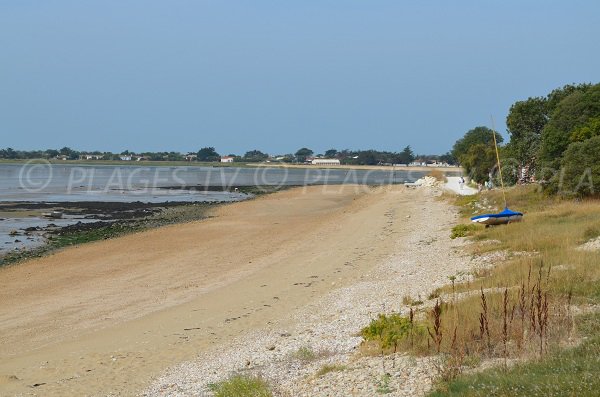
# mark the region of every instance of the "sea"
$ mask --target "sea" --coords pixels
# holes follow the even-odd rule
[[[0,164],[0,203],[28,202],[33,203],[94,202],[131,202],[154,203],[177,202],[227,202],[243,200],[252,197],[236,187],[254,186],[256,190],[262,187],[354,184],[367,186],[395,184],[414,181],[426,175],[428,171],[418,171],[392,167],[388,169],[359,170],[338,168],[327,168],[247,167],[147,166],[135,164],[129,165],[102,165],[58,164],[41,161],[32,161],[25,164]],[[41,239],[16,238],[11,232],[22,231],[26,228],[36,227],[45,228],[50,222],[61,227],[78,222],[91,222],[95,220],[74,216],[61,219],[46,219],[38,216],[26,215],[12,216],[5,210],[0,216],[0,255],[12,249],[22,249],[42,244]]]

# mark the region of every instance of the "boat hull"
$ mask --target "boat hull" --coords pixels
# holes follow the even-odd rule
[[[472,220],[472,222],[487,225],[498,225],[521,221],[523,217],[522,215],[508,215],[510,216],[494,217],[480,217]]]

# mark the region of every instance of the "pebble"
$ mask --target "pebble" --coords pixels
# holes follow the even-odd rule
[[[424,396],[431,388],[436,366],[435,358],[408,356],[400,353],[383,357],[370,357],[359,354],[357,348],[362,340],[358,332],[382,311],[408,313],[409,307],[402,304],[403,296],[426,297],[434,289],[448,283],[448,277],[468,273],[473,263],[463,248],[466,243],[463,239],[450,240],[450,230],[455,223],[457,215],[455,209],[436,201],[441,192],[437,187],[423,188],[423,203],[427,209],[427,218],[436,221],[422,224],[418,219],[403,221],[407,235],[398,241],[393,254],[363,277],[348,286],[335,288],[327,295],[291,313],[290,317],[282,320],[286,324],[285,328],[276,322],[266,329],[249,332],[231,341],[228,346],[220,346],[199,355],[196,360],[179,364],[169,369],[146,390],[143,396],[212,396],[208,386],[238,372],[260,375],[272,385],[275,397],[300,396],[320,397],[345,396],[372,396],[380,394],[377,389],[385,386],[389,396]],[[337,369],[320,376],[315,375],[325,365],[337,365]],[[297,353],[302,348],[312,351],[315,358],[303,359]]]

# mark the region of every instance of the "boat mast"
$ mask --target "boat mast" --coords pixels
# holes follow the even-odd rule
[[[507,202],[504,187],[503,181],[502,170],[500,163],[499,153],[497,145],[495,128],[493,116],[490,116],[492,125],[493,140],[494,142],[496,156],[500,179],[503,198],[505,206],[506,209],[507,207]]]

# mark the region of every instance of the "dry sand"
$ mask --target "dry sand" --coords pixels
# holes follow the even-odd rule
[[[51,256],[0,270],[0,395],[68,396],[73,395],[133,395],[143,390],[168,367],[194,358],[201,352],[226,343],[244,332],[268,328],[271,323],[340,287],[351,284],[393,253],[403,235],[398,233],[405,214],[427,212],[427,206],[445,206],[440,202],[421,203],[421,192],[400,186],[372,188],[352,186],[322,186],[296,189],[218,208],[211,219],[163,228],[64,250]]]

